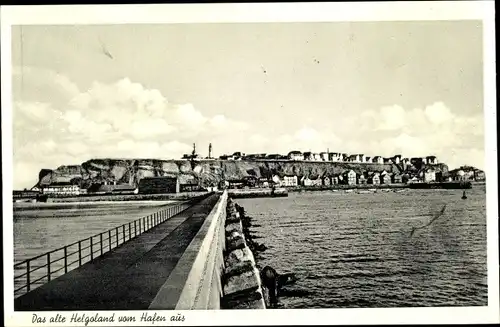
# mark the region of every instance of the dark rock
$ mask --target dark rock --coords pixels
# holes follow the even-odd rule
[[[248,308],[254,308],[255,303],[253,303],[257,301],[261,301],[265,298],[262,293],[257,287],[253,289],[245,290],[241,292],[232,293],[232,294],[222,297],[221,302],[221,308],[225,309]]]
[[[246,245],[245,241],[242,235],[236,232],[232,232],[230,237],[226,240],[226,250],[227,252],[231,252],[237,249],[240,249],[245,247]]]
[[[224,279],[228,280],[227,279],[233,276],[242,274],[246,272],[248,272],[254,269],[254,263],[251,261],[242,261],[235,264],[228,266],[227,267],[224,272]]]

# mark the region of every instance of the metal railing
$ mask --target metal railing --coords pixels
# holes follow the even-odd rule
[[[14,264],[14,298],[18,297],[60,276],[93,260],[158,225],[170,218],[180,213],[211,194],[207,194],[176,205],[163,208],[159,211],[149,215],[121,225],[106,231],[78,241],[62,247]]]

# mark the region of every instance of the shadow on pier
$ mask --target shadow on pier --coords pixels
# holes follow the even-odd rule
[[[14,300],[14,307],[16,311],[70,310],[142,310],[147,309],[176,266],[179,260],[192,240],[219,199],[220,195],[212,195],[207,198],[118,247],[96,258],[92,261],[57,278],[21,296]],[[185,285],[172,285],[181,289]],[[191,267],[186,267],[186,275]]]

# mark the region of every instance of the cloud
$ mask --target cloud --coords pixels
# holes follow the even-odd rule
[[[159,90],[148,88],[127,78],[108,84],[96,81],[86,90],[82,92],[72,81],[63,75],[48,70],[30,67],[22,71],[15,67],[13,75],[14,85],[24,85],[14,92],[14,160],[17,164],[15,171],[15,187],[30,187],[25,180],[30,180],[34,185],[39,168],[55,168],[64,164],[77,164],[95,157],[146,158],[180,158],[182,154],[191,152],[192,143],[218,136],[220,143],[230,130],[238,130],[239,136],[234,139],[241,140],[247,125],[220,114],[210,117],[206,116],[192,104],[171,104]]]
[[[27,68],[22,75],[16,68],[13,75],[14,93],[14,173],[15,187],[28,187],[35,183],[40,168],[54,168],[64,164],[77,164],[94,157],[145,158],[178,158],[192,150],[192,144],[196,143],[198,153],[203,156],[208,155],[208,143],[213,145],[212,155],[228,154],[237,151],[249,153],[277,153],[286,154],[292,150],[321,152],[326,151],[388,156],[398,154],[409,157],[414,156],[436,155],[440,161],[447,163],[452,168],[466,163],[484,169],[484,124],[482,115],[467,116],[458,114],[444,102],[431,103],[421,108],[405,108],[398,104],[357,112],[340,114],[332,120],[325,121],[312,110],[310,124],[291,119],[284,124],[285,131],[265,123],[253,125],[232,119],[225,113],[218,113],[209,117],[192,103],[175,104],[169,102],[166,96],[159,91],[126,78],[111,83],[93,82],[88,89],[82,91],[78,86],[65,76],[45,69]]]

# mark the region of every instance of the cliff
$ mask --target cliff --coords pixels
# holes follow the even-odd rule
[[[367,172],[402,172],[404,167],[391,164],[358,163],[340,162],[295,162],[283,160],[253,161],[207,160],[200,160],[193,162],[185,160],[133,159],[91,159],[79,165],[61,166],[54,170],[42,169],[39,174],[39,185],[46,185],[57,182],[66,182],[71,181],[78,184],[82,187],[87,187],[93,183],[106,181],[136,185],[143,177],[172,176],[179,176],[182,182],[200,181],[202,186],[215,186],[221,181],[227,179],[240,179],[246,176],[269,177],[273,174],[281,176],[288,174],[309,177],[313,179],[323,176],[332,176],[351,169],[358,173]],[[433,167],[447,175],[447,165],[441,164]]]

